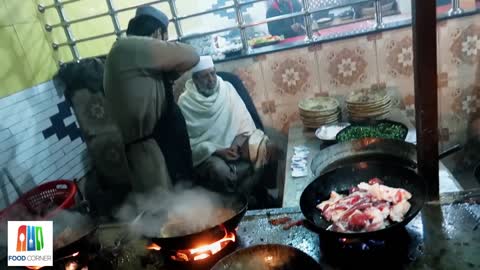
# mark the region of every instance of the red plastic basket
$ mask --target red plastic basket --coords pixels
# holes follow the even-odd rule
[[[62,180],[51,181],[38,186],[24,194],[8,207],[0,212],[0,220],[14,220],[21,215],[17,210],[23,211],[27,210],[27,215],[35,216],[37,220],[45,220],[54,216],[63,209],[71,208],[75,203],[75,196],[77,192],[77,186],[73,181],[60,179]]]

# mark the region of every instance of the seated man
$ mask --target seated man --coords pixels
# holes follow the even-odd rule
[[[196,173],[203,182],[199,184],[215,190],[228,191],[237,191],[249,194],[258,186],[258,177],[254,177],[254,172],[260,172],[271,158],[273,151],[273,146],[263,131],[257,129],[253,120],[244,103],[233,86],[217,76],[212,59],[208,56],[202,56],[198,65],[192,69],[192,78],[186,83],[184,92],[180,97],[178,102],[186,121],[192,152],[194,168]]]

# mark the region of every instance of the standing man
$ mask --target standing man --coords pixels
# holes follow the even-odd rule
[[[284,38],[289,38],[302,35],[306,33],[304,26],[304,20],[302,16],[299,16],[291,18],[270,22],[268,24],[268,30],[271,35],[280,36],[284,35]],[[271,18],[298,12],[302,11],[302,7],[298,1],[299,0],[273,0],[270,5],[267,11],[266,18]]]
[[[167,41],[169,20],[165,14],[149,5],[137,9],[135,17],[129,22],[126,38],[119,38],[112,48],[106,60],[104,82],[106,99],[111,103],[113,117],[119,127],[126,145],[125,149],[129,167],[132,174],[132,190],[137,193],[143,193],[154,190],[159,187],[169,189],[175,181],[186,180],[191,180],[192,170],[191,151],[184,119],[178,107],[174,102],[171,84],[171,75],[182,73],[190,69],[198,63],[199,57],[192,46]]]

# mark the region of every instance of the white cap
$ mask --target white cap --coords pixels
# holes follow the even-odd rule
[[[199,63],[194,67],[192,69],[192,73],[200,72],[201,71],[211,68],[215,67],[214,66],[213,60],[211,56],[201,56],[200,59]]]

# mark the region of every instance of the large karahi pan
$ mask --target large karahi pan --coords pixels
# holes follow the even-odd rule
[[[168,211],[162,211],[155,213],[149,212],[145,212],[138,222],[135,229],[143,234],[143,236],[159,246],[163,249],[172,250],[177,250],[188,249],[202,243],[212,243],[219,240],[224,237],[226,232],[231,232],[235,231],[246,212],[248,207],[247,199],[244,195],[235,193],[222,193],[224,194],[219,194],[221,198],[221,205],[219,205],[219,209],[232,209],[235,214],[220,224],[215,224],[209,228],[186,235],[180,235],[176,234],[170,235],[166,235],[162,233],[162,228],[166,225],[163,221],[168,220]]]
[[[345,164],[353,163],[363,161],[371,161],[380,160],[398,165],[404,166],[416,170],[417,168],[417,153],[415,144],[397,140],[374,138],[367,138],[348,142],[338,143],[327,147],[320,152],[317,156],[312,159],[311,168],[314,176],[318,176],[324,172]],[[439,159],[442,159],[460,150],[461,145],[456,145],[439,154]]]
[[[369,161],[350,164],[336,168],[325,173],[320,176],[306,187],[301,196],[300,201],[301,210],[307,221],[307,226],[317,233],[339,238],[354,238],[371,239],[381,235],[387,234],[404,227],[417,215],[424,205],[426,193],[426,183],[424,179],[418,175],[415,171],[402,166],[394,165],[382,162]],[[396,188],[401,188],[405,189],[411,193],[412,197],[409,201],[411,207],[404,217],[403,221],[392,224],[383,229],[371,232],[349,233],[336,232],[327,229],[332,223],[323,218],[321,211],[315,207],[322,201],[328,200],[332,191],[345,194],[350,188],[375,177],[381,179],[385,185]]]

